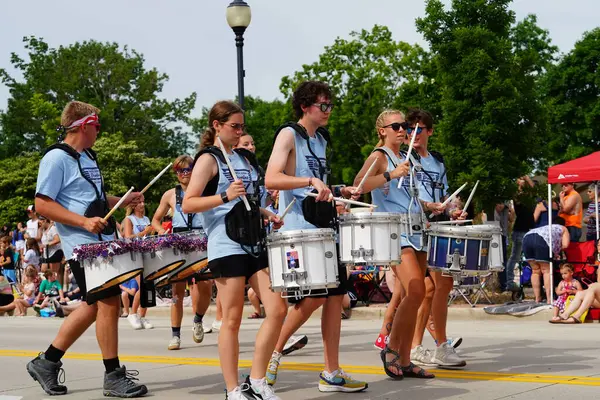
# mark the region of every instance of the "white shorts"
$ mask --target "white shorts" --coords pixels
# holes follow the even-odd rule
[[[25,240],[19,240],[15,242],[15,248],[17,251],[26,249],[25,248],[25,244],[26,244]]]

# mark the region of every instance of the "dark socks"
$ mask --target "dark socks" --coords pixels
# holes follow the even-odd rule
[[[203,320],[203,315],[201,315],[197,313],[196,313],[194,317],[194,321],[192,322],[197,323],[201,323]]]
[[[117,356],[116,358],[110,359],[103,359],[103,361],[106,371],[106,373],[110,373],[114,371],[118,368],[120,367],[119,359]]]
[[[47,350],[46,350],[45,354],[45,358],[50,361],[56,363],[60,361],[63,356],[64,356],[65,352],[56,348],[52,345],[51,344]]]
[[[180,337],[180,333],[181,329],[180,327],[172,327],[172,336],[176,337]]]

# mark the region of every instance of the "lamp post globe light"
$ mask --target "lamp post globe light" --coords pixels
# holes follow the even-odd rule
[[[251,10],[249,5],[243,0],[234,0],[228,5],[226,12],[226,18],[229,25],[235,33],[235,37],[237,52],[238,87],[238,98],[239,104],[243,110],[244,108],[244,82],[245,72],[243,66],[243,35],[246,29],[249,25],[251,21]]]

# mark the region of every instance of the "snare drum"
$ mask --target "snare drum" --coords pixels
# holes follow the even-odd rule
[[[162,235],[142,238],[137,241],[141,249],[143,259],[144,271],[143,276],[145,281],[152,281],[164,276],[178,268],[185,263],[185,256],[178,246],[178,242],[182,236],[178,234]]]
[[[267,238],[267,248],[270,272],[271,287],[274,292],[297,291],[310,291],[314,289],[322,289],[339,287],[338,262],[335,238],[335,232],[331,229],[313,229],[309,230],[295,230],[271,233]]]
[[[489,250],[489,257],[490,261],[489,266],[489,270],[493,272],[500,272],[504,270],[504,266],[503,247],[504,245],[502,235],[502,231],[500,226],[493,224],[485,224],[481,225],[475,225],[470,228],[486,230],[488,232],[492,232],[492,239],[490,243]]]
[[[408,220],[406,216],[398,213],[374,212],[363,212],[361,213],[353,213],[340,216],[340,261],[345,264],[364,265],[375,265],[382,266],[400,263],[400,247],[399,238],[402,232],[407,232]]]
[[[179,233],[178,234],[186,239],[186,247],[180,246],[180,249],[183,254],[184,259],[184,263],[178,268],[169,273],[166,280],[161,281],[162,285],[183,281],[185,281],[197,273],[202,273],[206,268],[208,262],[207,255],[207,236],[203,230],[197,230],[195,231]]]
[[[143,270],[142,255],[132,250],[130,242],[121,240],[108,241],[96,242],[78,246],[74,250],[74,256],[80,262],[85,274],[87,293],[92,294],[121,284],[139,275]]]
[[[493,235],[496,231],[495,227],[489,225],[467,226],[460,226],[433,224],[427,232],[429,237],[428,264],[430,269],[451,273],[457,273],[468,276],[487,273],[490,269],[490,251]]]

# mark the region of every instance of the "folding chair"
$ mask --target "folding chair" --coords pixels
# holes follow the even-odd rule
[[[482,295],[489,304],[493,304],[493,302],[485,290],[489,278],[494,273],[490,272],[488,274],[477,277],[478,283],[478,287],[477,285],[473,294],[474,298],[472,306],[478,305]]]
[[[380,287],[383,281],[385,275],[379,273],[383,270],[378,266],[368,266],[364,269],[351,271],[351,275],[358,279],[355,281],[362,281],[366,285],[373,286],[365,295],[361,295],[361,293],[357,293],[358,299],[364,303],[368,307],[376,293],[380,293],[386,302],[390,302],[390,298]]]
[[[585,242],[571,242],[569,246],[564,251],[566,258],[566,262],[572,264],[574,268],[574,276],[583,284],[587,286],[592,283],[597,281],[596,267],[594,257],[595,249],[595,245],[594,241],[589,241]]]

